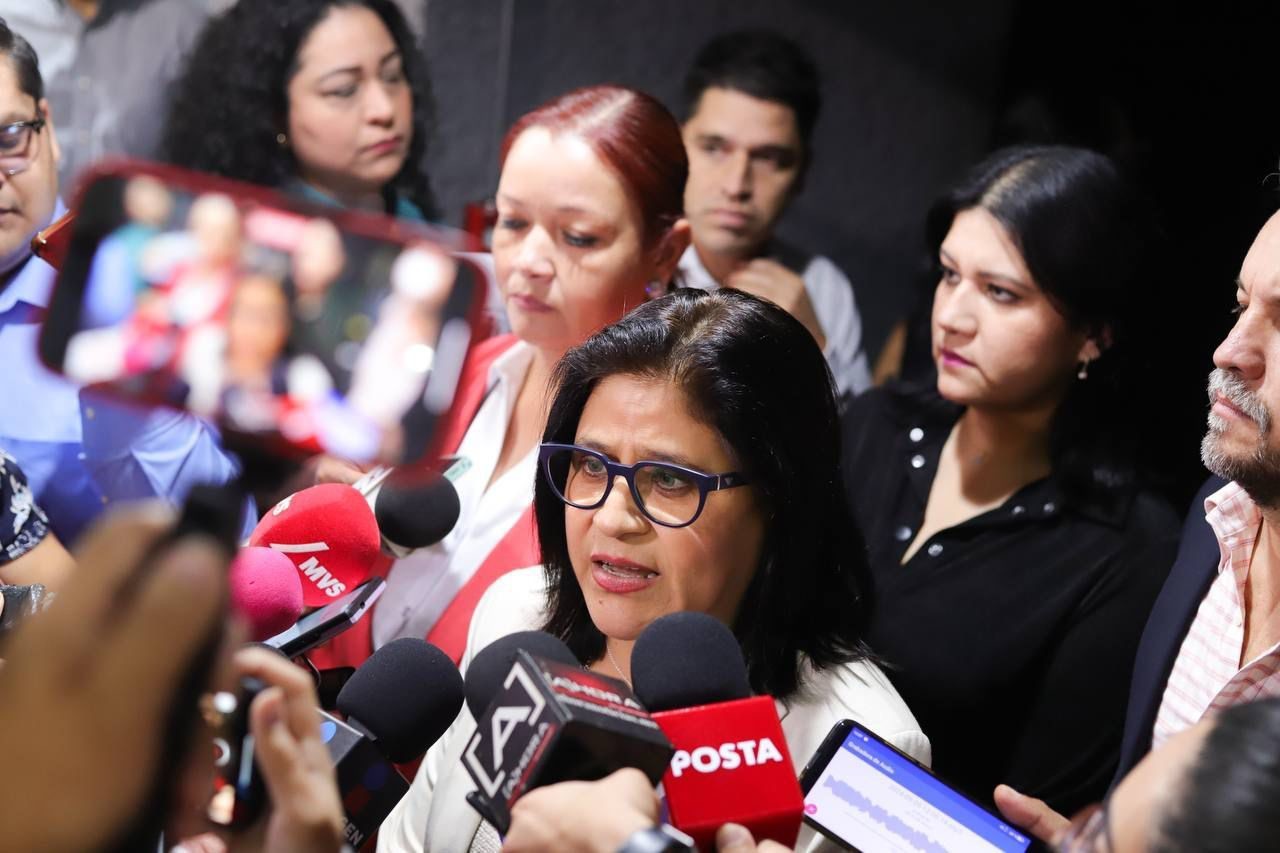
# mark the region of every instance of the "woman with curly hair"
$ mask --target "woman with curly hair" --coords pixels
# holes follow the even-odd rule
[[[204,29],[176,86],[163,137],[162,158],[178,165],[293,192],[328,203],[420,219],[431,213],[430,189],[422,163],[433,111],[423,60],[403,15],[391,0],[241,0]]]

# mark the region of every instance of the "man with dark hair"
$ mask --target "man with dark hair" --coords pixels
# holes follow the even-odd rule
[[[54,279],[54,270],[30,251],[31,237],[66,212],[58,198],[58,163],[61,153],[48,100],[43,97],[38,60],[29,43],[0,17],[0,365],[4,370],[3,402],[0,406],[0,447],[21,463],[35,500],[49,515],[49,526],[62,542],[73,543],[83,528],[111,502],[157,496],[178,500],[197,482],[223,482],[236,474],[236,465],[224,454],[212,432],[192,417],[169,411],[142,412],[95,396],[47,370],[37,359],[37,338]],[[246,519],[246,533],[253,521],[250,505]]]
[[[810,141],[821,103],[817,70],[810,59],[794,42],[768,31],[741,31],[721,35],[702,47],[685,79],[686,117],[683,130],[690,163],[684,205],[692,230],[692,244],[679,262],[684,285],[701,288],[734,287],[774,301],[806,326],[823,349],[840,392],[859,392],[870,385],[870,375],[861,340],[861,322],[850,282],[827,257],[807,255],[774,239],[774,227],[790,201],[799,191],[811,159]]]

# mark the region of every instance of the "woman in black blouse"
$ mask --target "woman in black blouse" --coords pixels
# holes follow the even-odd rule
[[[1145,486],[1139,428],[1159,431],[1162,415],[1143,399],[1144,372],[1159,350],[1147,342],[1153,309],[1152,219],[1106,157],[1076,148],[1011,148],[992,155],[929,212],[927,232],[940,270],[932,314],[932,348],[938,371],[936,387],[889,386],[856,399],[844,417],[846,486],[868,544],[876,586],[869,641],[934,745],[934,770],[987,803],[1001,781],[1046,800],[1064,814],[1100,798],[1114,772],[1134,652],[1150,606],[1174,558],[1179,522],[1169,505]]]

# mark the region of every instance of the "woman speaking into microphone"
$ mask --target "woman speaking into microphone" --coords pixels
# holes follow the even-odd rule
[[[753,690],[774,696],[784,707],[782,726],[792,758],[803,763],[837,720],[852,716],[922,762],[929,759],[928,740],[863,645],[865,558],[838,479],[840,443],[832,381],[821,353],[806,329],[778,306],[739,291],[679,291],[643,306],[567,353],[557,367],[535,491],[534,507],[543,565],[510,573],[492,585],[475,610],[464,660],[506,633],[541,628],[557,636],[593,671],[629,682],[633,642],[654,619],[682,610],[710,614],[730,627],[740,643]],[[424,760],[411,790],[380,831],[379,850],[466,850],[481,824],[464,800],[471,783],[457,756],[476,725],[466,711]]]
[[[637,90],[600,84],[563,94],[524,114],[509,130],[502,145],[502,166],[496,196],[499,217],[493,236],[493,262],[512,333],[479,343],[463,368],[453,409],[441,430],[441,446],[453,459],[450,476],[462,506],[459,519],[445,540],[398,560],[389,573],[387,588],[372,616],[338,639],[317,662],[322,666],[359,665],[373,650],[400,637],[424,637],[457,660],[462,654],[473,611],[485,590],[505,573],[538,562],[532,504],[539,440],[544,428],[552,370],[565,352],[651,297],[665,293],[690,236],[682,211],[687,160],[677,121],[657,100]]]

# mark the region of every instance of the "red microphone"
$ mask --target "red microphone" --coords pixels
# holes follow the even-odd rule
[[[635,692],[676,749],[662,782],[672,824],[692,837],[701,850],[715,849],[715,832],[727,822],[745,825],[757,840],[772,839],[791,849],[797,841],[804,806],[803,796],[772,697],[752,696],[740,647],[730,631],[716,619],[701,613],[681,612],[655,619],[638,638],[632,652],[632,680]]]
[[[303,611],[303,590],[299,575],[293,563],[286,555],[268,548],[250,546],[241,549],[232,563],[229,572],[229,588],[232,605],[248,621],[253,641],[260,642],[278,634],[297,622]]]
[[[267,547],[288,557],[300,575],[304,604],[308,607],[325,605],[354,588],[369,577],[380,554],[380,535],[373,511],[359,491],[346,484],[322,484],[299,491],[285,498],[263,517],[249,538],[249,545]]]

